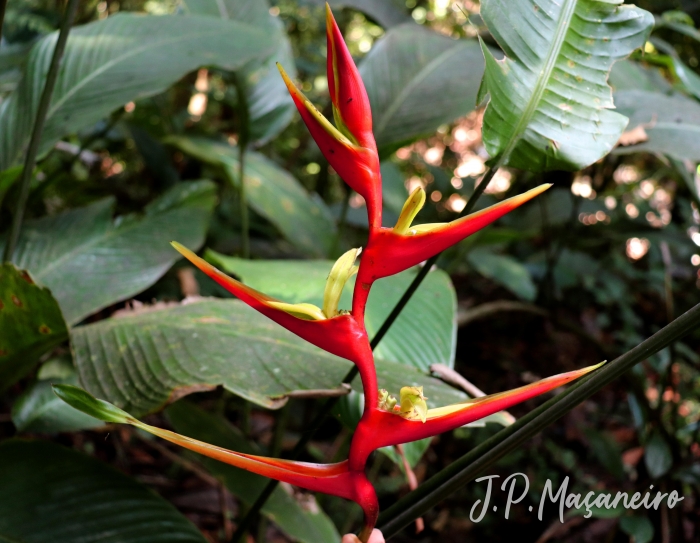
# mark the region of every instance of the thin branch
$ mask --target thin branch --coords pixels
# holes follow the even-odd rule
[[[35,120],[23,168],[20,184],[20,191],[7,243],[4,250],[3,261],[10,261],[14,253],[19,236],[29,193],[30,183],[35,165],[46,117],[59,71],[60,64],[71,27],[73,23],[79,2],[78,0],[69,0],[54,50],[43,91],[38,106]],[[4,16],[4,5],[2,10]]]
[[[491,438],[487,440],[421,485],[418,489],[398,501],[381,515],[378,523],[386,538],[394,535],[445,498],[474,479],[507,454],[520,446],[585,400],[641,362],[698,327],[700,323],[700,303],[631,350],[571,386],[567,390],[526,415]]]

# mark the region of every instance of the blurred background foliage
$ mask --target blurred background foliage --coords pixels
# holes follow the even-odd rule
[[[52,441],[113,464],[131,480],[91,462],[85,469],[118,485],[128,499],[152,500],[133,479],[159,493],[197,526],[182,524],[183,541],[226,541],[264,483],[257,476],[182,453],[127,428],[110,428],[72,410],[53,397],[49,382],[81,383],[95,394],[189,435],[234,448],[285,456],[312,417],[319,400],[298,392],[336,387],[348,366],[276,334],[263,319],[225,299],[180,304],[201,297],[228,298],[227,294],[177,257],[167,244],[172,238],[205,252],[207,259],[254,287],[290,301],[318,301],[331,261],[366,238],[364,203],[328,166],[294,109],[273,63],[280,61],[315,105],[330,115],[325,58],[325,17],[321,1],[90,0],[80,4],[76,25],[111,23],[108,39],[99,39],[100,26],[76,27],[68,47],[32,182],[25,225],[13,262],[51,292],[27,281],[7,264],[1,269],[0,292],[5,309],[0,318],[0,439],[35,437],[42,446],[0,441],[0,456],[26,469],[55,461],[65,469],[44,474],[35,485],[71,485],[59,478],[88,461],[47,443]],[[658,21],[644,50],[615,65],[609,78],[618,110],[632,119],[617,148],[608,156],[580,172],[531,173],[502,168],[477,205],[481,208],[544,182],[555,184],[545,195],[447,251],[378,351],[380,379],[397,389],[409,379],[425,385],[431,401],[463,399],[464,394],[427,375],[433,363],[446,365],[489,394],[621,355],[700,300],[700,4],[695,0],[638,0]],[[507,541],[517,532],[522,541],[692,542],[700,539],[700,332],[650,358],[499,464],[499,475],[522,471],[530,477],[529,497],[503,519],[505,492],[491,498],[500,509],[476,524],[469,520],[469,508],[484,495],[484,485],[470,484],[426,517],[422,534],[408,528],[395,541]],[[416,222],[450,221],[462,210],[488,159],[481,141],[482,110],[474,107],[484,65],[476,36],[497,47],[480,19],[478,2],[439,0],[334,0],[331,5],[368,88],[382,163],[385,225],[392,226],[409,191],[421,184],[430,199]],[[35,101],[43,39],[60,25],[62,5],[54,0],[9,0],[0,49],[0,234],[7,235],[19,193],[17,157],[29,132],[16,96]],[[279,488],[250,537],[257,541],[330,541],[356,526],[360,512],[341,500]],[[561,525],[553,504],[540,522],[526,505],[538,502],[546,479],[556,487],[568,475],[573,492],[679,490],[685,498],[675,510],[597,511],[590,520],[572,511]],[[405,448],[405,454],[419,483],[508,423],[498,418]],[[306,450],[305,459],[328,462],[344,458],[361,396],[354,391]],[[409,490],[406,467],[394,450],[375,455],[370,472],[385,506]],[[409,272],[380,283],[370,301],[367,327],[375,332],[410,280]],[[34,503],[43,498],[7,476],[3,494]],[[11,500],[0,501],[0,534],[13,533]],[[176,526],[185,521],[173,508],[160,501],[152,506]],[[23,315],[15,295],[42,311]],[[246,182],[245,204],[241,205],[241,158]],[[517,417],[536,404],[529,402],[510,411]]]

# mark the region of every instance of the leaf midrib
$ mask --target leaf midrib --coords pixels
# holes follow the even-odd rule
[[[440,66],[456,49],[459,45],[455,44],[428,63],[419,71],[415,78],[412,79],[409,84],[404,86],[403,90],[397,94],[395,99],[387,109],[386,114],[382,116],[381,121],[374,130],[378,138],[384,130],[396,111],[401,107],[405,97],[411,93],[417,85],[427,78],[427,76]]]
[[[546,56],[544,65],[531,96],[513,132],[512,137],[498,161],[494,169],[500,168],[507,160],[521,139],[538,107],[558,59],[567,34],[570,27],[571,20],[577,6],[578,0],[564,0],[565,4],[561,11],[554,37]]]
[[[109,228],[104,235],[95,237],[88,241],[78,245],[60,257],[53,261],[47,266],[40,271],[34,272],[36,278],[41,279],[58,268],[63,265],[66,260],[79,253],[102,242],[142,225],[145,220],[150,217],[156,217],[183,207],[180,205],[176,205],[165,209],[151,215],[144,214],[140,220],[134,220],[130,221],[125,225],[114,226],[115,220],[109,221]]]

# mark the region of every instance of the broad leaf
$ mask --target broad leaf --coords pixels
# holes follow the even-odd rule
[[[239,301],[209,299],[200,302],[109,319],[72,329],[71,335],[76,365],[82,384],[97,397],[105,399],[138,416],[161,408],[168,402],[189,393],[222,385],[228,390],[263,407],[277,408],[284,404],[290,392],[337,388],[350,368],[351,363],[313,347]],[[403,364],[377,360],[379,385],[397,393],[401,386],[423,386],[432,407],[466,400],[466,395],[419,371]],[[361,391],[358,378],[352,385]]]
[[[37,362],[40,356],[53,347],[67,339],[68,333],[59,305],[48,289],[36,284],[31,276],[26,271],[17,269],[12,263],[0,264],[0,392],[28,373]]]
[[[484,67],[483,58],[475,41],[451,39],[414,23],[408,23],[391,28],[372,49],[361,63],[359,68],[371,103],[373,118],[373,129],[381,157],[386,157],[400,147],[422,137],[432,135],[440,125],[454,120],[473,110],[478,89],[478,81]]]
[[[653,15],[634,6],[622,5],[622,0],[483,0],[480,12],[488,28],[503,50],[507,58],[499,60],[483,45],[486,67],[479,98],[491,95],[483,120],[483,141],[488,152],[498,166],[508,165],[533,171],[558,169],[578,170],[594,162],[609,152],[617,142],[627,123],[627,118],[614,111],[611,90],[607,83],[607,77],[613,63],[644,44],[653,25]]]
[[[643,151],[662,153],[678,159],[700,161],[700,103],[679,94],[669,96],[661,93],[637,90],[616,92],[615,97],[618,110],[630,117],[630,130],[641,125],[649,139],[636,145],[618,148],[615,152],[624,153]]]
[[[325,256],[331,249],[336,236],[336,228],[329,210],[318,196],[310,195],[294,177],[260,153],[249,151],[246,155],[245,177],[247,202],[254,210],[275,225],[288,240],[306,253],[316,256]],[[238,186],[238,149],[226,144],[200,138],[171,137],[166,141],[199,159],[222,167],[227,178],[233,185]]]
[[[527,268],[511,256],[497,254],[485,249],[476,249],[469,252],[467,258],[469,263],[480,274],[495,281],[521,298],[528,301],[533,301],[537,293],[536,287]]]
[[[49,287],[58,301],[69,324],[75,324],[98,310],[137,294],[157,281],[180,257],[168,243],[175,238],[194,248],[202,244],[211,212],[215,202],[214,185],[208,181],[180,183],[148,206],[142,216],[132,215],[112,219],[114,202],[111,198],[98,201],[86,207],[72,210],[57,215],[25,222],[13,260],[19,265],[29,270],[36,279]]]
[[[428,274],[421,287],[411,299],[375,351],[377,358],[399,361],[425,371],[429,370],[430,364],[441,363],[453,368],[456,345],[456,295],[448,275],[440,269]],[[207,258],[223,270],[238,277],[246,284],[266,294],[290,303],[310,303],[322,307],[324,289],[333,261],[248,260],[220,255],[208,250]],[[372,288],[366,312],[365,322],[370,338],[376,333],[415,276],[417,270],[410,270],[395,276],[377,281]],[[354,282],[353,277],[346,285],[341,299],[340,308],[350,309]]]
[[[386,28],[411,21],[411,19],[407,12],[405,3],[401,0],[330,0],[329,3],[334,10],[344,7],[355,9],[364,13],[373,19],[382,26]],[[319,5],[323,5],[323,0],[312,0]]]
[[[57,359],[48,362],[41,367],[38,377],[39,380],[26,390],[14,403],[12,409],[12,421],[19,432],[37,432],[46,433],[67,432],[93,428],[103,425],[103,422],[88,415],[72,407],[57,396],[52,388],[52,384],[61,384],[78,385],[78,377],[70,361]]]
[[[274,63],[281,63],[291,78],[296,78],[296,69],[290,42],[280,19],[269,13],[269,3],[265,0],[185,0],[181,3],[187,12],[196,15],[206,15],[246,23],[265,32],[275,42],[275,48],[267,60],[261,63],[256,59],[236,71],[245,92],[245,102],[248,112],[248,136],[253,144],[262,144],[273,138],[291,121],[296,110],[285,85]]]
[[[254,58],[265,57],[271,53],[273,41],[262,31],[241,23],[200,16],[146,16],[123,13],[73,29],[69,37],[44,128],[40,153],[46,152],[63,136],[93,124],[127,102],[162,92],[187,73],[203,65],[213,65],[226,69],[235,70]],[[57,31],[41,39],[31,51],[22,80],[16,90],[0,106],[0,170],[4,170],[21,159],[29,138],[57,36]]]
[[[295,541],[306,543],[339,542],[340,537],[333,523],[315,502],[313,497],[305,496],[303,504],[283,487],[278,486],[262,509],[262,514],[271,520]],[[168,407],[166,414],[175,431],[189,437],[231,450],[251,454],[260,455],[261,451],[245,439],[243,435],[222,417],[211,414],[188,402],[180,401]],[[198,455],[197,460],[211,473],[223,482],[227,488],[247,506],[251,506],[270,480],[256,474]],[[309,505],[309,499],[314,501]]]
[[[11,543],[157,543],[206,543],[205,539],[194,526],[169,503],[129,477],[88,456],[55,444],[14,439],[5,441],[0,446],[0,541]]]

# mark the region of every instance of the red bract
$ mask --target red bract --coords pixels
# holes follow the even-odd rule
[[[520,388],[450,406],[429,409],[421,387],[403,387],[397,400],[386,391],[379,391],[373,356],[364,323],[365,306],[374,281],[403,271],[422,262],[488,225],[547,189],[550,185],[544,185],[447,224],[412,225],[413,219],[425,202],[425,192],[419,188],[410,195],[394,228],[381,228],[381,181],[378,156],[372,130],[370,104],[360,76],[329,9],[327,13],[328,81],[336,126],[332,125],[301,93],[280,67],[283,78],[302,117],[325,157],[346,183],[365,198],[369,221],[369,237],[358,268],[354,263],[360,252],[359,248],[349,251],[338,260],[329,274],[322,308],[307,304],[289,304],[261,293],[226,275],[181,245],[172,243],[178,251],[212,279],[250,306],[303,339],[328,352],[351,361],[358,367],[365,395],[364,411],[353,436],[348,460],[339,464],[322,465],[265,458],[226,450],[143,424],[119,409],[67,385],[57,386],[57,393],[72,405],[104,420],[131,424],[190,449],[253,472],[311,490],[339,496],[357,502],[365,513],[365,522],[360,538],[366,542],[379,515],[375,491],[365,476],[365,466],[370,453],[380,447],[404,443],[436,435],[482,418],[565,384],[593,370],[598,366],[554,376]],[[345,283],[354,273],[358,274],[351,313],[338,311],[338,302]]]
[[[327,76],[336,126],[332,125],[311,103],[287,76],[282,67],[278,66],[295,104],[301,116],[322,153],[341,178],[366,201],[370,228],[381,227],[381,179],[378,153],[372,132],[371,109],[364,85],[330,10],[327,5],[327,39],[328,47]]]

